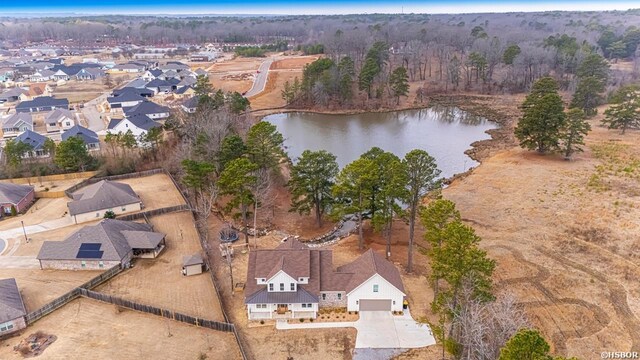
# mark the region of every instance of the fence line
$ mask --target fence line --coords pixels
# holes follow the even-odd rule
[[[104,180],[121,180],[141,177],[163,173],[167,174],[167,171],[164,169],[154,169],[145,171],[125,174],[99,177],[92,177],[88,178],[64,191],[69,198],[73,198],[71,194],[81,188],[95,183]]]
[[[80,172],[64,174],[49,175],[43,176],[39,176],[20,178],[8,179],[4,179],[1,181],[17,184],[32,184],[45,182],[52,181],[69,180],[85,178],[89,178],[94,176],[98,173],[95,171],[89,171],[85,172]]]
[[[79,289],[91,289],[100,284],[112,278],[124,270],[119,266],[115,266],[102,273],[83,284],[79,287],[72,290],[55,299],[36,310],[27,314],[25,318],[27,325],[29,325],[65,305],[79,296]]]
[[[159,316],[185,323],[197,326],[204,327],[219,331],[228,332],[233,332],[235,328],[235,325],[225,322],[219,322],[211,320],[203,319],[180,313],[124,299],[114,296],[85,289],[79,288],[77,293],[81,296],[112,304],[125,308]]]
[[[118,216],[117,217],[118,220],[129,221],[141,219],[145,219],[149,217],[180,211],[190,210],[189,205],[183,205],[179,205],[162,208],[141,212],[130,214]]]

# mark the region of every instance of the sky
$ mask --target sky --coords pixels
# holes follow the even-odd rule
[[[365,13],[457,13],[535,11],[566,10],[626,10],[632,8],[640,8],[640,2],[636,0],[615,0],[611,1],[577,0],[538,1],[532,0],[497,0],[493,1],[479,0],[425,0],[421,1],[411,0],[407,1],[371,0],[245,0],[93,0],[86,1],[70,0],[34,0],[20,1],[0,0],[0,16],[21,13],[45,13],[110,14],[277,14],[342,14]]]

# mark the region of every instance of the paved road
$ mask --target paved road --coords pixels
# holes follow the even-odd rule
[[[108,95],[109,94],[105,93],[96,98],[85,103],[82,111],[88,124],[88,128],[96,132],[106,129],[106,125],[103,119],[101,119],[101,113],[97,110],[97,105],[105,101]]]
[[[260,72],[256,74],[252,88],[247,92],[246,91],[245,97],[251,97],[256,95],[262,92],[265,88],[268,76],[269,69],[275,58],[270,58],[266,60],[260,65],[259,70]]]

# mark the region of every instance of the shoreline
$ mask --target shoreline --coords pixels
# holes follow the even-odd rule
[[[497,125],[497,128],[485,131],[491,138],[470,143],[470,148],[463,153],[480,164],[462,173],[458,173],[444,180],[444,184],[450,184],[457,179],[461,179],[471,174],[474,169],[482,165],[483,161],[494,155],[499,151],[516,145],[513,139],[513,125],[515,121],[511,116],[487,105],[478,103],[480,100],[492,98],[477,95],[455,94],[453,95],[434,95],[428,97],[426,104],[418,106],[407,106],[391,109],[386,108],[377,110],[352,109],[336,111],[324,111],[320,110],[287,108],[288,107],[257,110],[253,111],[257,120],[261,122],[264,117],[271,115],[290,113],[302,113],[332,115],[348,115],[372,113],[381,113],[414,110],[422,110],[431,108],[436,105],[455,107],[475,115],[480,116]]]

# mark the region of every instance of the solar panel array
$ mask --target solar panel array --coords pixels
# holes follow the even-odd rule
[[[102,259],[103,251],[99,250],[102,244],[98,243],[82,243],[76,256],[77,259]]]

